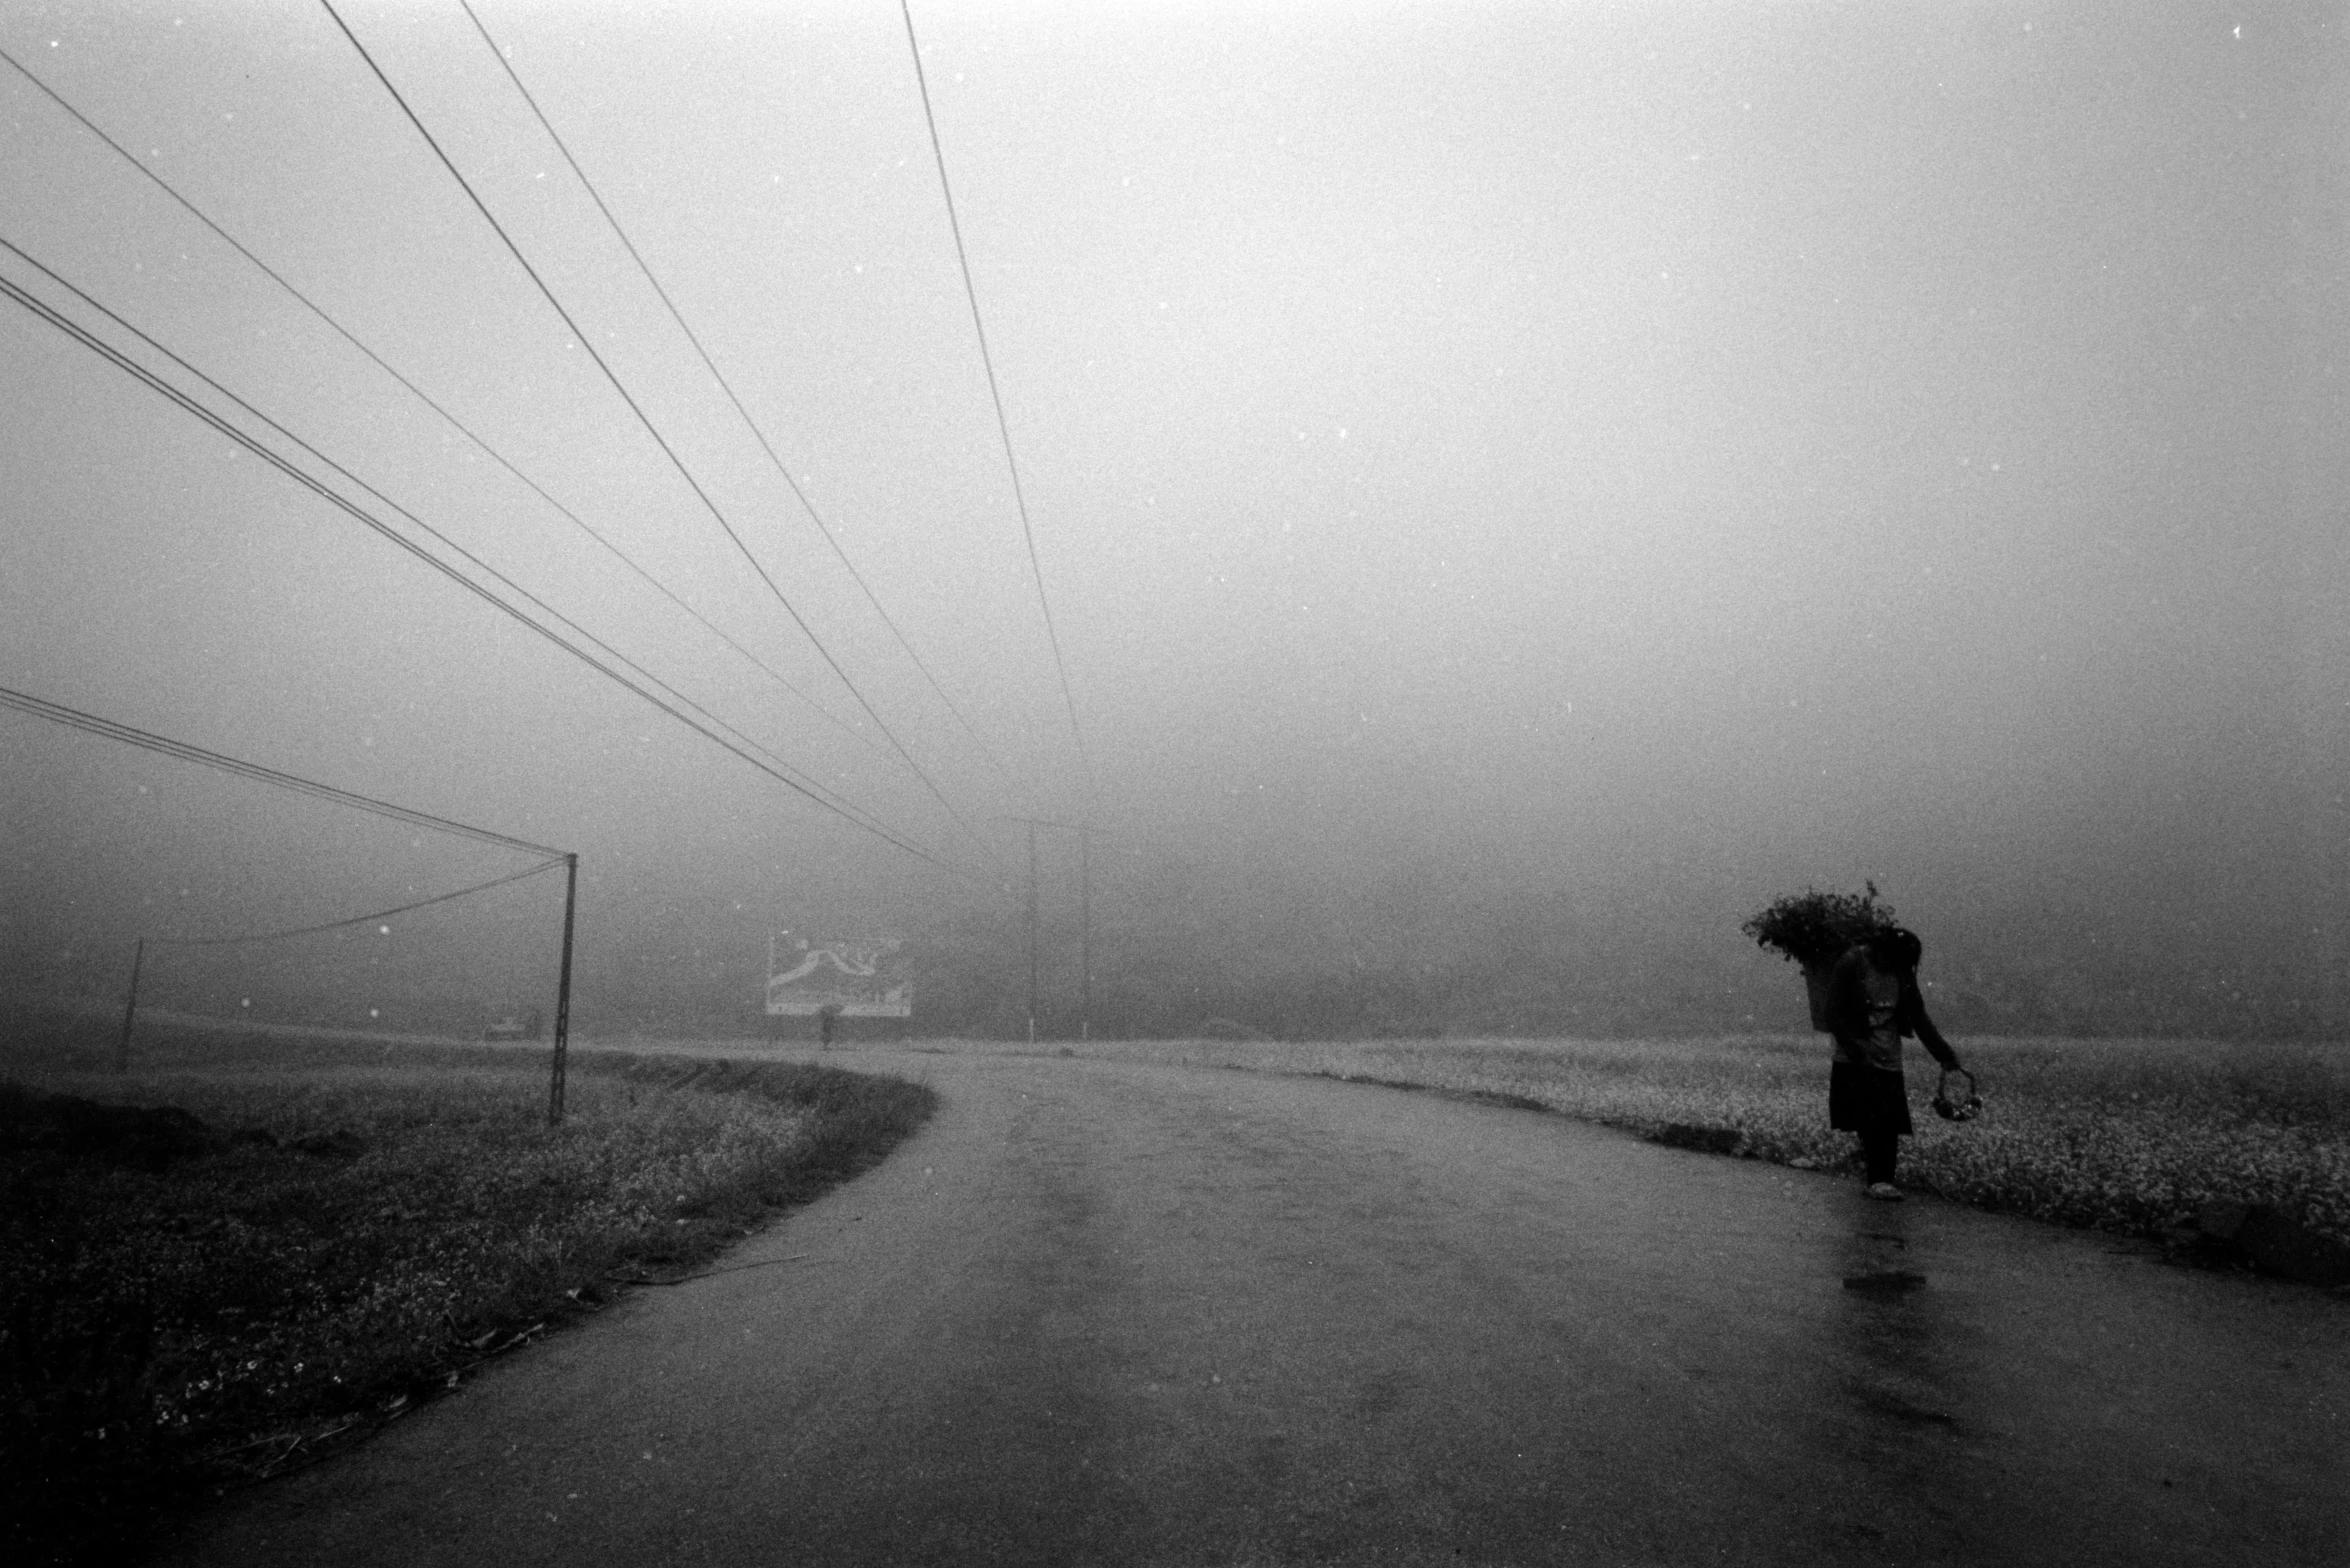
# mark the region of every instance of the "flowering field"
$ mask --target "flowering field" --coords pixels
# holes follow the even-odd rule
[[[247,1063],[131,1076],[47,1078],[43,1091],[193,1113],[184,1148],[66,1151],[37,1121],[57,1104],[21,1087],[0,1086],[12,1135],[0,1151],[0,1503],[18,1547],[79,1538],[128,1491],[144,1499],[193,1482],[267,1473],[386,1417],[560,1317],[590,1309],[618,1276],[668,1272],[710,1256],[778,1204],[804,1197],[875,1158],[928,1112],[927,1090],[816,1068],[727,1069],[682,1060],[573,1073],[563,1126],[545,1125],[545,1074],[537,1066],[255,1067]]]
[[[1988,1106],[1980,1120],[1950,1125],[1930,1114],[1935,1065],[1914,1048],[1908,1070],[1917,1136],[1903,1144],[1902,1185],[1962,1202],[2070,1225],[2157,1236],[2181,1214],[2215,1198],[2274,1205],[2319,1233],[2350,1243],[2350,1046],[2126,1039],[1973,1039],[1954,1042],[1979,1079]],[[1817,1036],[1740,1036],[1620,1041],[1431,1040],[1304,1044],[1209,1041],[1100,1043],[1080,1048],[1085,1054],[1388,1082],[1517,1099],[1565,1114],[1653,1135],[1671,1123],[1736,1131],[1744,1152],[1773,1161],[1842,1168],[1855,1140],[1826,1126],[1827,1042]]]

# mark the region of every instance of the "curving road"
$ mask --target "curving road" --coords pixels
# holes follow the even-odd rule
[[[929,1080],[945,1100],[937,1120],[881,1168],[741,1246],[725,1271],[675,1289],[639,1291],[588,1326],[518,1355],[354,1453],[233,1502],[167,1561],[241,1565],[1024,1564],[2339,1564],[2350,1561],[2350,1302],[2296,1286],[2166,1268],[2138,1247],[1932,1203],[1869,1204],[1851,1181],[1677,1151],[1554,1117],[1366,1086],[1056,1058],[863,1052],[835,1061]]]

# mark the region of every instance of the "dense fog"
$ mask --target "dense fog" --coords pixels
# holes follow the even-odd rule
[[[1092,828],[1039,830],[1039,1027],[1045,1034],[1674,1032],[1802,1027],[1797,979],[1737,929],[1774,894],[1871,882],[1924,937],[1929,996],[1952,1031],[2341,1035],[2350,1024],[2350,441],[2349,62],[2337,7],[2169,5],[914,5],[953,221],[897,6],[518,3],[337,5],[373,66],[323,9],[105,4],[0,9],[0,275],[442,560],[736,743],[696,734],[223,436],[15,298],[0,301],[0,688],[579,856],[578,1019],[587,1033],[756,1031],[770,933],[894,933],[917,955],[917,1030],[1026,1030],[1030,817]],[[37,995],[118,996],[142,937],[154,1006],[466,1033],[495,1011],[552,1004],[562,870],[385,922],[271,943],[165,946],[328,923],[526,870],[532,856],[403,826],[2,709],[6,985]],[[504,69],[510,66],[628,236],[617,237]],[[632,260],[632,245],[741,402],[747,423]],[[180,204],[183,198],[307,297],[347,339]]]

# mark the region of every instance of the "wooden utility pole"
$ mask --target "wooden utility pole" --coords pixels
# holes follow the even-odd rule
[[[577,853],[566,853],[566,890],[549,1102],[549,1125],[560,1125],[564,1114],[565,1084],[572,975],[578,858]]]
[[[143,963],[144,938],[140,937],[136,945],[117,1055],[116,1068],[118,1075],[127,1075],[129,1068],[131,1043],[137,1008],[140,974]]]

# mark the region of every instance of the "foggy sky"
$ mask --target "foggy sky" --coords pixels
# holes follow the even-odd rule
[[[334,335],[14,71],[0,66],[0,233],[421,517],[963,874],[946,873],[825,814],[487,609],[12,303],[0,315],[0,442],[7,478],[0,684],[341,786],[582,853],[584,970],[741,963],[775,926],[911,929],[956,914],[1017,923],[1026,814],[1094,822],[1105,942],[1227,944],[1351,972],[1572,895],[1559,944],[1622,939],[1779,984],[1735,923],[1775,891],[1877,878],[1951,968],[2017,966],[2086,921],[2177,966],[2220,961],[2325,1006],[2344,960],[2350,685],[2343,447],[2345,56],[2338,8],[2199,5],[916,5],[925,67],[1093,783],[1066,715],[896,6],[477,2],[475,9],[979,743],[900,650],[653,296],[454,0],[353,1],[342,13],[953,811],[915,779],[579,347],[320,7],[0,3],[0,45],[563,502],[806,695],[795,696],[661,597]],[[395,832],[5,714],[13,958],[154,935],[159,895],[185,935],[327,919],[496,875],[522,862]],[[0,272],[127,349],[134,340],[14,255]],[[1053,843],[1049,895],[1064,926],[1073,868]]]

